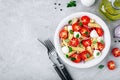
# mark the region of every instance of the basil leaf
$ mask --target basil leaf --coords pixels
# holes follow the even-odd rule
[[[71,47],[69,47],[69,52],[72,52],[73,51]]]
[[[98,56],[101,54],[98,52],[97,55]]]
[[[66,41],[68,44],[69,40],[70,39],[65,39],[65,43]]]
[[[72,24],[72,20],[70,20],[69,19],[68,24]]]
[[[70,30],[70,34],[73,34],[73,30]]]
[[[66,54],[66,58],[69,58],[68,54]]]
[[[81,21],[79,24],[81,27],[83,25]]]
[[[88,35],[88,31],[86,31],[85,34]]]
[[[93,41],[93,44],[96,44],[97,42],[98,41]]]
[[[104,65],[99,65],[98,68],[100,69],[104,68]]]
[[[72,57],[71,59],[72,61],[76,60],[76,58]]]
[[[76,1],[71,0],[68,4],[67,2],[67,7],[76,7]]]
[[[87,58],[90,58],[90,54],[88,53],[86,54]]]
[[[83,47],[82,43],[80,43],[80,47]]]
[[[78,35],[77,33],[76,38],[79,38],[79,34]]]
[[[103,44],[104,44],[104,41],[103,40],[99,41]]]

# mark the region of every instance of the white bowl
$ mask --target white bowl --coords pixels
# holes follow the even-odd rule
[[[110,32],[107,25],[105,23],[102,19],[95,15],[91,13],[85,12],[77,12],[79,13],[75,13],[63,19],[58,26],[55,33],[54,40],[55,47],[57,52],[59,56],[64,62],[73,67],[80,68],[88,68],[96,65],[102,61],[106,56],[107,55],[110,48],[111,43],[111,39]],[[104,31],[104,35],[105,47],[103,51],[102,50],[102,55],[98,58],[96,58],[92,60],[85,63],[81,62],[82,63],[75,63],[65,57],[64,53],[62,52],[60,44],[59,33],[61,29],[66,24],[68,24],[68,21],[72,19],[72,18],[79,17],[84,16],[82,15],[86,15],[93,19],[95,19],[96,22],[101,25],[101,26]]]

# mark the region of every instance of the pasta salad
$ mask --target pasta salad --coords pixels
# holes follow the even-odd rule
[[[105,46],[104,39],[103,40],[104,36],[104,32],[100,25],[93,19],[85,15],[83,16],[82,16],[78,18],[74,18],[68,21],[68,24],[64,25],[62,29],[60,30],[59,35],[61,45],[61,49],[64,54],[66,57],[67,58],[76,63],[84,62],[89,61],[95,58],[99,58],[102,54],[102,50],[103,50]]]

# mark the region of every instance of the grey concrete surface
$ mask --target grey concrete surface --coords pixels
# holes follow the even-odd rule
[[[42,41],[48,38],[50,38],[53,42],[54,33],[57,26],[62,19],[67,16],[73,13],[78,12],[85,11],[93,13],[99,16],[104,20],[106,20],[99,14],[98,10],[99,2],[101,0],[96,0],[96,4],[89,8],[82,6],[80,0],[77,0],[77,7],[73,8],[66,8],[66,3],[70,0],[0,0],[0,80],[60,80],[59,76],[56,73],[52,66],[52,64],[48,58],[46,49],[41,45],[39,43],[36,38],[40,38]],[[110,51],[108,55],[101,63],[91,68],[85,69],[80,69],[74,68],[66,64],[65,64],[67,68],[74,80],[120,80],[120,56],[119,58],[115,58],[111,55]],[[117,68],[113,71],[111,71],[107,69],[106,64],[108,60],[113,60],[116,62]],[[120,21],[110,22],[106,21],[107,25],[108,25],[111,32],[111,36],[113,36],[112,32],[114,28],[116,25],[120,24]],[[120,43],[114,43],[114,40],[119,40],[117,39],[112,38],[112,43],[111,47],[117,46],[116,45],[116,44],[120,45]],[[103,69],[97,69],[100,64],[104,64],[105,66]],[[60,6],[56,5],[53,4],[55,3],[61,3],[61,5]],[[53,8],[57,7],[56,8],[56,9]],[[62,9],[62,11],[59,10]]]

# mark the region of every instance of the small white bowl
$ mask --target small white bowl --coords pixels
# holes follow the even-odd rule
[[[102,61],[106,56],[107,55],[110,48],[111,43],[111,39],[110,32],[107,26],[103,20],[97,16],[91,13],[85,12],[77,12],[79,13],[75,13],[63,19],[58,26],[55,33],[54,40],[55,47],[57,52],[59,56],[64,62],[73,67],[80,68],[88,68],[96,65]],[[105,47],[103,51],[102,50],[102,55],[98,58],[96,58],[90,61],[83,63],[84,62],[76,63],[72,62],[71,60],[67,59],[61,49],[59,35],[59,31],[60,33],[61,27],[62,29],[64,25],[69,23],[67,22],[73,18],[78,17],[84,16],[82,15],[86,15],[93,19],[95,19],[96,22],[101,25],[101,26],[104,31],[104,35]]]

